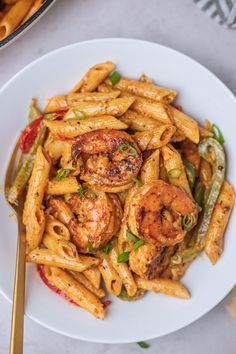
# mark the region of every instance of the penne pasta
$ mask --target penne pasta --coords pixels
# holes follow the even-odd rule
[[[101,298],[105,296],[106,294],[104,290],[103,289],[94,287],[94,286],[87,278],[83,273],[73,272],[75,271],[69,271],[69,274],[73,276],[72,277],[80,283],[87,289],[93,293],[98,297]]]
[[[51,235],[55,238],[57,239],[69,241],[70,239],[70,234],[68,229],[63,223],[56,219],[51,216],[48,216],[46,219],[45,232],[46,232]]]
[[[95,266],[99,264],[99,260],[91,256],[79,255],[79,257],[75,259],[68,259],[55,253],[54,251],[47,249],[43,249],[37,248],[28,253],[26,259],[28,262],[47,265],[75,271],[78,272],[82,272],[87,269],[91,267]]]
[[[189,139],[195,143],[197,144],[199,141],[200,136],[198,123],[192,118],[184,113],[175,108],[170,106],[170,108],[172,112],[174,123],[179,130]]]
[[[135,80],[125,79],[127,78],[121,78],[115,86],[115,88],[119,89],[120,90],[125,91],[136,96],[139,96],[157,101],[165,103],[171,103],[175,98],[177,93],[175,91],[157,86],[152,83],[147,82],[143,82]]]
[[[52,235],[48,233],[45,233],[43,237],[42,242],[49,250],[51,250],[60,256],[69,260],[74,260],[78,259],[78,253],[75,245],[71,242],[64,239],[57,238]]]
[[[167,172],[168,178],[171,184],[181,187],[191,196],[192,196],[185,170],[181,157],[177,150],[173,148],[173,146],[169,145],[168,146],[164,146],[161,148],[161,152],[163,159],[163,161],[165,168]]]
[[[3,17],[0,22],[0,41],[7,37],[8,36],[17,28],[24,18],[30,9],[34,1],[35,0],[18,0],[9,10]]]
[[[206,236],[205,242],[205,246],[204,250],[210,260],[212,264],[215,264],[223,251],[224,243],[224,234],[235,200],[235,193],[232,186],[225,180],[213,212]]]
[[[155,119],[144,116],[136,112],[129,109],[121,118],[120,116],[120,120],[132,129],[138,131],[142,132],[143,131],[149,131],[154,129],[160,126],[160,123]]]
[[[46,267],[45,271],[45,275],[48,280],[51,284],[55,286],[64,293],[78,305],[84,309],[89,312],[94,316],[99,319],[104,319],[105,314],[105,310],[103,304],[95,294],[90,291],[66,272],[56,267]]]
[[[101,273],[104,282],[107,290],[110,294],[117,296],[120,294],[122,286],[122,279],[112,265],[112,264],[108,256],[104,254],[97,254],[101,261],[101,264],[99,265],[99,269]]]
[[[79,92],[77,91],[86,92],[91,92],[95,90],[109,75],[113,70],[114,70],[115,66],[111,61],[106,61],[106,62],[94,65],[93,67],[89,69],[89,70],[79,83],[72,89],[72,92]]]
[[[55,195],[63,195],[69,193],[74,193],[78,192],[79,188],[81,188],[81,186],[78,182],[76,178],[77,177],[67,177],[58,181],[54,179],[49,181],[46,192],[46,194]]]
[[[171,124],[172,122],[172,115],[171,111],[167,105],[163,103],[154,101],[149,99],[141,98],[137,98],[137,96],[134,102],[131,107],[131,109],[140,114],[144,116],[149,117],[155,119],[160,123],[165,124]],[[122,94],[122,98],[123,97],[127,95]]]
[[[119,253],[117,242],[117,240],[115,240],[112,245],[113,246],[109,254],[110,260],[112,264],[113,267],[119,275],[122,280],[122,282],[129,296],[134,296],[137,290],[137,287],[132,274],[127,264],[125,263],[118,263],[117,260]]]
[[[134,140],[136,141],[141,151],[147,150],[156,149],[161,147],[167,144],[170,140],[174,133],[175,133],[176,129],[173,125],[162,125],[150,131],[138,132],[133,135]]]
[[[101,273],[98,267],[93,267],[84,271],[83,273],[85,276],[92,284],[96,289],[98,289],[100,288],[101,278]]]
[[[146,159],[142,166],[141,171],[141,180],[143,184],[150,183],[159,178],[159,173],[160,155],[160,151],[161,150],[157,149]]]
[[[77,107],[77,105],[81,102],[90,102],[105,101],[116,98],[119,96],[120,92],[116,90],[106,93],[95,92],[89,93],[74,93],[67,95],[55,96],[49,99],[46,107],[45,110],[46,113],[54,112],[59,110],[63,110],[67,108],[72,108]]]
[[[44,0],[34,0],[33,4],[30,9],[25,18],[24,18],[22,23],[26,22],[26,21],[34,15],[40,8],[43,4]]]
[[[45,191],[48,181],[49,173],[51,165],[51,162],[49,158],[46,154],[42,147],[39,147],[37,152],[33,169],[31,177],[29,181],[29,186],[24,206],[22,219],[24,224],[26,227],[26,239],[27,247],[28,251],[29,251],[39,246],[44,231],[45,223],[45,218],[44,213],[42,209],[42,203]]]
[[[152,280],[148,280],[135,275],[134,278],[138,287],[138,288],[164,294],[171,296],[173,296],[184,299],[189,299],[190,297],[189,291],[179,282],[175,280],[167,279],[163,279],[161,278]]]
[[[80,120],[80,124],[76,123],[72,123],[61,121],[45,121],[45,125],[50,131],[53,135],[60,139],[61,137],[66,138],[74,138],[78,136],[87,132],[99,129],[118,129],[122,130],[127,129],[127,125],[119,120],[112,116],[100,116],[87,118],[81,121]]]

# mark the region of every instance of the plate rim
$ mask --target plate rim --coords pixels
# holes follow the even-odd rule
[[[133,38],[108,37],[106,38],[101,38],[89,40],[75,42],[51,51],[41,56],[35,60],[31,62],[25,66],[10,78],[0,89],[0,95],[17,77],[21,75],[27,70],[31,67],[53,55],[57,53],[65,51],[69,48],[74,47],[81,45],[91,44],[101,42],[111,41],[128,42],[134,42],[147,45],[160,47],[166,50],[166,49],[189,60],[202,69],[216,82],[221,85],[222,89],[226,91],[236,103],[236,97],[232,91],[227,87],[225,83],[218,78],[217,75],[212,72],[202,64],[196,60],[189,56],[177,50],[156,42]],[[164,336],[175,332],[186,327],[191,324],[195,322],[199,319],[203,317],[216,307],[223,300],[236,284],[236,279],[234,282],[232,278],[231,286],[227,288],[217,300],[211,304],[207,310],[202,314],[196,315],[189,323],[182,325],[182,324],[176,328],[170,331],[167,331],[154,338],[152,334],[150,337],[146,336],[143,339],[139,338],[131,341],[127,340],[122,340],[110,339],[105,341],[97,339],[96,340],[87,338],[82,335],[78,336],[72,333],[72,334],[49,325],[30,314],[26,312],[25,313],[26,316],[38,324],[54,332],[74,339],[86,341],[96,343],[102,343],[119,344],[132,343],[136,341],[145,340],[150,340]],[[0,288],[0,294],[8,301],[12,304],[12,299]],[[5,174],[4,170],[3,177]]]

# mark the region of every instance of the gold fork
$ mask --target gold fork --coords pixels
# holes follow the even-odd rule
[[[22,222],[22,215],[24,203],[25,196],[24,195],[20,198],[18,206],[10,203],[8,199],[8,192],[10,188],[14,174],[16,160],[18,149],[19,143],[18,145],[19,139],[14,148],[8,163],[6,175],[5,179],[4,190],[6,200],[15,214],[17,218],[18,226],[18,237],[17,244],[16,261],[15,272],[14,289],[13,300],[12,317],[11,332],[10,349],[9,354],[23,354],[23,343],[24,321],[24,311],[25,289],[25,252],[26,248],[25,237],[25,228]]]

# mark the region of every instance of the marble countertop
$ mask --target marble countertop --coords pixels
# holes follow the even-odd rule
[[[42,19],[17,41],[0,52],[0,87],[19,70],[32,61],[50,51],[74,42],[96,38],[111,37],[126,37],[143,39],[160,43],[178,50],[197,60],[213,72],[236,94],[236,31],[223,28],[211,20],[194,5],[193,1],[185,0],[178,1],[168,0],[127,0],[112,1],[106,0],[57,0],[56,3]],[[225,308],[226,299],[209,313],[193,324],[177,332],[149,342],[151,346],[146,352],[152,354],[168,354],[172,353],[179,354],[207,354],[211,352],[215,354],[235,354],[236,342],[236,320],[230,317]],[[79,341],[61,336],[41,327],[26,317],[25,322],[25,354],[69,354],[73,353],[100,354],[129,354],[142,353],[143,349],[139,348],[137,344],[119,345],[96,344]],[[0,354],[8,354],[11,316],[11,306],[0,294]]]

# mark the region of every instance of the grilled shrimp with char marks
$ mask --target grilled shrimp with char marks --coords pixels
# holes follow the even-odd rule
[[[132,233],[146,242],[160,247],[171,246],[176,244],[182,241],[188,231],[194,227],[197,221],[198,208],[196,204],[186,192],[179,187],[170,184],[161,180],[157,180],[138,189],[132,200],[129,210],[128,221],[128,225]]]
[[[111,194],[107,194],[101,191],[91,191],[87,190],[83,195],[77,194],[73,194],[67,203],[62,199],[56,198],[51,198],[49,201],[49,206],[51,214],[67,226],[70,232],[73,241],[76,245],[79,251],[83,253],[89,253],[93,249],[99,248],[105,245],[119,230],[123,211],[118,196]],[[93,197],[89,198],[89,193]]]
[[[132,178],[136,177],[141,167],[142,161],[142,155],[137,145],[130,135],[129,136],[126,132],[108,129],[102,129],[83,134],[77,138],[77,142],[72,147],[72,157],[76,163],[78,157],[82,155],[84,162],[84,173],[81,174],[80,178],[96,188],[108,192],[120,192],[133,186],[134,182]]]

